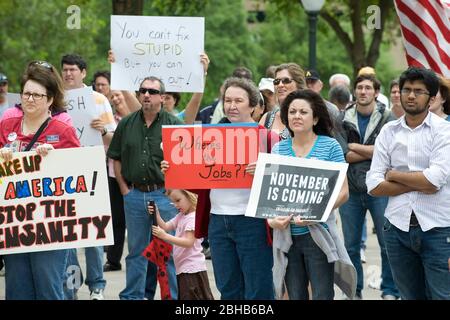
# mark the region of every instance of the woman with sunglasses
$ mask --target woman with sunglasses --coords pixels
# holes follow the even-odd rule
[[[290,137],[289,132],[286,127],[282,122],[280,116],[280,109],[279,107],[290,93],[296,90],[306,88],[306,83],[304,71],[297,63],[286,63],[276,66],[274,84],[276,98],[278,105],[274,110],[267,113],[262,117],[259,123],[265,127],[279,133],[281,139],[286,139]]]
[[[65,109],[64,92],[61,78],[52,66],[48,67],[42,64],[35,64],[27,69],[22,78],[21,85],[21,97],[23,114],[0,121],[0,156],[5,162],[13,160],[13,153],[30,150],[34,150],[42,156],[46,156],[52,149],[65,148],[75,148],[81,146],[74,128],[51,116],[52,112],[59,112]],[[68,249],[14,254],[4,256],[6,271],[6,299],[13,300],[60,300],[64,299],[63,287],[65,270],[68,253]],[[37,142],[29,146],[33,139]],[[43,128],[40,134],[37,133]]]
[[[65,108],[55,108],[51,110],[52,117],[60,121],[64,122],[70,126],[73,126],[72,119],[71,117]],[[4,120],[17,117],[23,116],[22,104],[16,104],[15,106],[6,110],[0,120]],[[31,61],[27,67],[27,71],[36,68],[45,68],[56,74],[59,72],[52,65],[45,61]]]

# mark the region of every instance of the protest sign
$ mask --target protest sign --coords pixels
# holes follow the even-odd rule
[[[75,127],[77,136],[79,139],[82,146],[104,145],[99,131],[91,128],[90,123],[98,117],[98,112],[95,106],[95,102],[92,87],[83,87],[83,88],[68,90],[65,93],[65,97],[67,105],[67,109],[72,119],[73,125]]]
[[[104,152],[102,146],[80,148],[51,150],[47,156],[42,157],[34,151],[14,153],[14,160],[6,162],[0,158],[0,254],[8,254],[109,245],[113,244],[113,235],[110,204]]]
[[[162,80],[165,85],[167,92],[203,92],[204,84],[204,71],[200,61],[200,56],[204,51],[204,18],[200,17],[124,16],[113,16],[111,18],[111,48],[115,57],[115,61],[111,66],[111,89],[133,91],[138,90],[140,84],[145,77],[154,76]]]
[[[223,124],[221,125],[186,125],[166,126],[162,127],[164,159],[169,162],[170,167],[165,176],[166,188],[197,189],[224,188],[250,188],[253,177],[244,171],[249,163],[256,162],[259,148],[259,133],[257,124]]]
[[[245,215],[258,218],[271,218],[277,216],[287,216],[291,214],[295,216],[300,216],[302,220],[321,222],[326,221],[336,201],[346,176],[348,164],[302,158],[260,153],[258,159],[249,202]]]

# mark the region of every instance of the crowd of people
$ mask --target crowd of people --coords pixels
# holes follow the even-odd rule
[[[329,95],[326,100],[321,94],[324,84],[316,70],[305,70],[298,64],[290,62],[268,67],[256,86],[251,70],[240,66],[222,83],[217,99],[210,105],[200,109],[203,93],[194,93],[185,108],[180,108],[181,93],[167,92],[161,79],[150,75],[142,80],[135,92],[110,90],[111,74],[107,71],[95,71],[92,82],[97,117],[90,124],[101,136],[105,151],[114,240],[112,246],[85,248],[86,262],[85,284],[89,287],[91,299],[102,300],[107,286],[103,272],[126,271],[126,285],[118,296],[124,300],[154,299],[159,276],[157,266],[141,254],[155,237],[174,245],[167,263],[168,284],[171,299],[213,299],[206,270],[205,253],[211,258],[216,286],[222,299],[268,300],[279,299],[304,300],[333,300],[336,296],[334,284],[338,286],[348,299],[363,299],[364,277],[363,269],[367,211],[371,215],[381,254],[381,297],[386,300],[407,299],[450,299],[450,215],[447,211],[450,199],[450,85],[448,80],[427,69],[411,67],[390,83],[389,98],[381,94],[381,85],[373,68],[363,67],[353,81],[345,74],[335,73],[329,80]],[[170,168],[161,148],[163,125],[191,124],[196,122],[205,124],[226,123],[254,123],[268,138],[262,151],[286,156],[349,163],[347,175],[327,222],[310,223],[290,214],[265,220],[245,216],[251,189],[217,189],[187,190],[165,189],[165,174]],[[52,149],[81,147],[64,101],[64,91],[86,87],[87,62],[78,54],[66,54],[61,59],[61,73],[46,61],[32,61],[25,68],[20,85],[21,103],[11,106],[7,102],[8,77],[0,72],[0,158],[10,162],[14,152],[33,150],[45,157]],[[6,299],[39,299],[68,300],[77,299],[77,288],[67,284],[69,266],[79,266],[76,248],[4,255]],[[199,57],[206,78],[210,60],[205,53]],[[125,243],[129,249],[124,268],[121,262]],[[250,163],[245,170],[253,176],[256,163]],[[49,135],[59,135],[58,141],[46,139]],[[110,51],[108,59],[114,63],[114,56]]]

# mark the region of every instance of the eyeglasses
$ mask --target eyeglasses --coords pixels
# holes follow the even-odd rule
[[[44,96],[48,96],[45,94],[33,93],[27,92],[25,92],[21,94],[22,99],[27,100],[32,96],[32,97],[34,101],[38,101],[42,99]]]
[[[277,78],[273,80],[273,84],[276,86],[280,84],[280,82],[284,84],[289,84],[294,81],[296,80],[286,77],[284,78]]]
[[[413,92],[416,97],[423,95],[429,95],[430,93],[425,90],[421,89],[416,89],[404,88],[400,91],[401,93],[402,94],[408,96]]]
[[[33,61],[29,63],[29,67],[31,65],[36,65],[41,66],[47,69],[52,70],[52,65],[49,63],[45,61]]]
[[[149,93],[151,95],[155,95],[160,94],[160,91],[155,89],[149,88],[139,88],[139,93],[142,94]]]

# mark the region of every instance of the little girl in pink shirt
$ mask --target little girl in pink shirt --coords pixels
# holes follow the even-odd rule
[[[167,242],[173,244],[173,258],[176,270],[178,289],[178,300],[213,300],[214,298],[211,291],[208,279],[205,257],[202,251],[201,239],[196,239],[194,235],[195,225],[195,211],[197,203],[197,195],[185,190],[174,189],[167,192],[172,202],[179,211],[179,214],[169,221],[165,223],[160,217],[158,209],[155,204],[156,212],[156,217],[158,226],[152,226],[152,231],[153,235]],[[150,214],[154,213],[153,207],[149,205],[148,210]],[[166,233],[175,229],[175,236]]]

